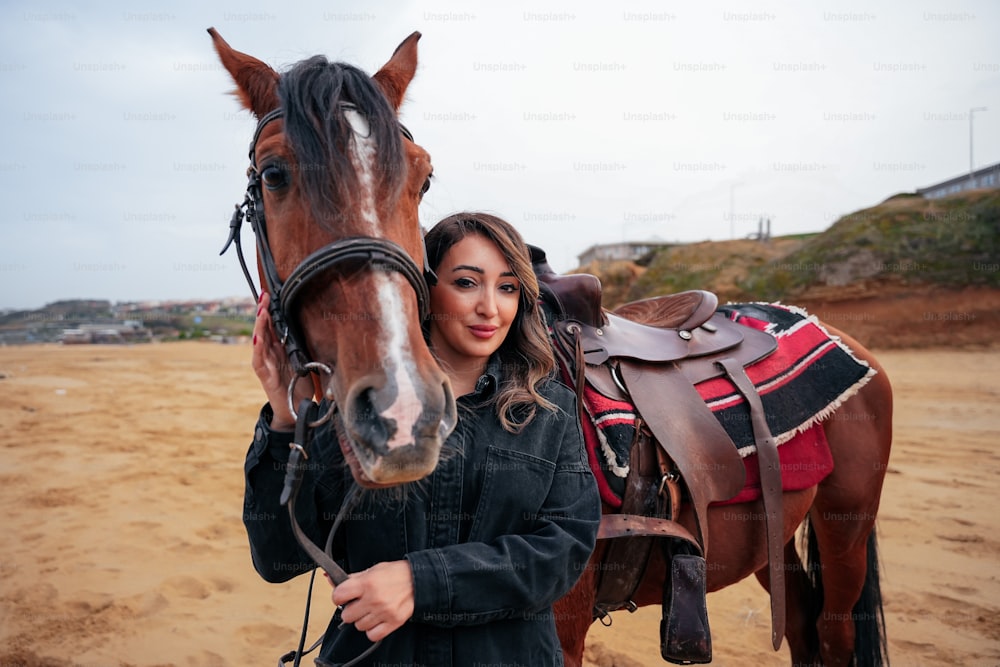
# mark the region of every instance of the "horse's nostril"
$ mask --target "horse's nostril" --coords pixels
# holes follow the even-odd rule
[[[385,418],[379,414],[374,401],[374,390],[370,388],[357,393],[351,414],[353,430],[356,438],[380,454],[385,454],[386,444],[392,437],[396,429],[395,420]]]

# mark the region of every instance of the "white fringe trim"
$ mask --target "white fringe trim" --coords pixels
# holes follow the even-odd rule
[[[599,428],[588,405],[584,401],[584,408],[591,422],[595,424],[595,431],[597,435],[601,451],[609,470],[616,476],[623,479],[627,477],[630,468],[629,464],[623,467],[617,464],[617,457],[614,451],[611,447],[601,428]]]
[[[810,314],[803,308],[797,306],[787,305],[777,302],[752,302],[758,305],[770,305],[779,307],[807,318],[803,322],[810,322],[817,326],[824,334],[839,347],[854,361],[864,367],[868,368],[866,374],[843,392],[824,409],[796,428],[778,435],[773,436],[778,447],[800,434],[831,417],[843,404],[857,393],[878,373],[867,361],[858,358],[839,336],[831,334],[815,315]],[[756,445],[750,445],[738,449],[740,456],[744,458],[756,452]]]
[[[623,467],[617,465],[617,458],[615,454],[603,433],[600,429],[596,429],[601,446],[601,450],[604,456],[606,462],[609,468],[614,475],[623,479],[627,477],[630,467],[627,465]]]

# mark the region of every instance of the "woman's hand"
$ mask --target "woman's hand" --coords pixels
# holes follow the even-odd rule
[[[288,385],[294,375],[283,346],[277,336],[269,312],[269,294],[263,293],[258,304],[258,310],[253,331],[252,367],[264,390],[274,415],[270,425],[275,430],[294,430],[295,423],[288,406],[287,391]],[[313,383],[303,379],[296,387],[296,405],[301,400],[312,396]]]
[[[332,594],[334,605],[343,606],[341,617],[344,622],[353,623],[359,631],[365,632],[370,641],[379,641],[403,625],[412,616],[414,609],[414,590],[412,570],[407,560],[379,563],[364,571],[352,574],[342,583],[336,586]]]

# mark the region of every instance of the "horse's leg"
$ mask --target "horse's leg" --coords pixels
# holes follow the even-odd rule
[[[867,539],[872,527],[873,521],[860,521],[853,523],[835,517],[848,514],[841,511],[838,506],[838,511],[819,510],[818,514],[826,517],[814,522],[815,536],[819,544],[821,573],[823,584],[823,607],[816,626],[820,639],[820,651],[824,665],[851,665],[853,660],[856,633],[854,607],[861,595],[867,571]]]
[[[867,351],[849,337],[839,334],[858,357],[868,360],[879,372],[868,384],[842,405],[832,417],[823,423],[834,461],[834,470],[819,486],[810,517],[820,556],[820,573],[823,584],[823,608],[817,623],[822,660],[825,665],[849,665],[855,656],[856,622],[868,622],[874,619],[855,618],[855,608],[866,582],[869,554],[869,541],[874,525],[891,444],[892,393],[887,376]]]
[[[593,612],[596,595],[597,578],[596,574],[603,558],[604,546],[599,543],[580,578],[572,589],[554,604],[553,608],[558,636],[563,651],[565,667],[582,667],[586,636],[593,621]]]

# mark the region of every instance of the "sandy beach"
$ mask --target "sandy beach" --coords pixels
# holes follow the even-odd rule
[[[6,507],[0,551],[0,665],[271,665],[297,642],[307,583],[305,576],[285,585],[267,585],[252,570],[242,522],[242,463],[262,395],[249,366],[249,346],[191,342],[119,346],[32,346],[0,348],[1,501]],[[878,353],[893,383],[896,397],[895,440],[878,521],[890,657],[897,665],[1000,665],[1000,514],[998,504],[1000,409],[1000,350],[886,350]],[[752,579],[708,597],[715,649],[714,665],[786,665],[788,650],[770,651],[768,598]],[[620,611],[609,629],[595,624],[588,641],[589,664],[622,667],[664,664],[658,656],[658,608],[648,608],[631,615]],[[314,635],[331,613],[326,583],[314,594]]]

